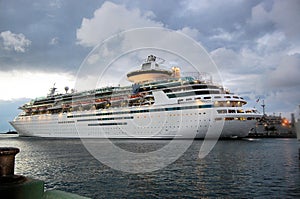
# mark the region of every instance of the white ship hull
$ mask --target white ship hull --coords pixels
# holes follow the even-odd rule
[[[137,70],[127,74],[128,79],[134,83],[130,86],[105,87],[86,91],[68,93],[68,87],[65,88],[66,94],[55,94],[56,87],[51,88],[47,97],[37,98],[19,107],[24,111],[10,123],[21,136],[55,137],[78,138],[146,138],[156,139],[167,138],[211,138],[244,137],[248,135],[250,130],[255,126],[256,122],[261,116],[255,109],[244,110],[243,106],[247,103],[243,98],[230,92],[222,87],[200,78],[186,77],[180,77],[180,71],[178,67],[174,67],[170,70],[160,69],[155,56],[150,55],[142,65],[141,70]]]
[[[250,128],[255,125],[256,120],[237,120],[241,117],[249,117],[249,114],[241,114],[231,115],[237,119],[229,120],[225,120],[227,114],[218,114],[217,109],[210,106],[202,107],[194,104],[192,105],[178,106],[174,108],[174,105],[166,107],[158,106],[150,108],[141,108],[144,112],[135,113],[138,108],[127,108],[104,111],[81,111],[70,113],[64,113],[53,115],[48,114],[28,116],[19,116],[10,124],[16,129],[20,136],[54,137],[73,138],[147,138],[156,139],[169,138],[205,138],[210,127],[210,132],[216,132],[217,139],[221,132],[221,137],[244,137],[248,135]],[[181,108],[183,110],[172,110]]]

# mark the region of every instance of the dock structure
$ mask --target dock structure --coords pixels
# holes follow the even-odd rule
[[[295,127],[296,123],[292,120],[291,122],[286,118],[281,116],[281,114],[277,115],[273,114],[274,115],[268,115],[264,114],[262,118],[258,121],[256,125],[249,134],[250,137],[261,137],[278,138],[296,138],[296,132]]]

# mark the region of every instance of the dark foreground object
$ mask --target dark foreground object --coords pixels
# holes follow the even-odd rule
[[[76,198],[81,199],[86,198],[73,194],[67,193],[62,191],[54,190],[44,192],[44,183],[43,181],[30,178],[20,175],[14,175],[14,169],[15,155],[21,151],[17,148],[11,147],[0,147],[0,196],[5,196],[5,198],[10,199],[53,199],[51,198],[61,199]]]

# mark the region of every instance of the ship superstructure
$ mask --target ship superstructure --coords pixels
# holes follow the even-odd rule
[[[262,115],[252,108],[244,108],[246,101],[241,97],[226,90],[222,87],[211,82],[192,77],[181,77],[179,67],[173,67],[169,70],[161,69],[155,56],[150,55],[142,65],[141,69],[128,73],[126,78],[134,84],[127,86],[108,87],[78,92],[68,92],[69,88],[65,87],[66,93],[62,94],[56,94],[55,87],[51,88],[47,97],[36,99],[20,107],[23,111],[11,123],[21,136],[64,137],[126,138],[204,138],[209,128],[213,128],[222,122],[221,137],[246,137],[251,129]]]

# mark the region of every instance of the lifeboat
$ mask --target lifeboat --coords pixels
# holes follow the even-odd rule
[[[135,95],[130,95],[130,98],[133,99],[141,97],[143,97],[139,94],[133,94]]]
[[[95,99],[95,101],[96,103],[100,103],[106,101],[106,100],[98,98],[99,99]]]

